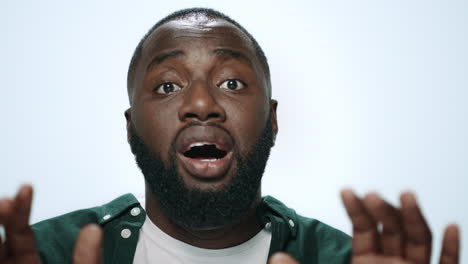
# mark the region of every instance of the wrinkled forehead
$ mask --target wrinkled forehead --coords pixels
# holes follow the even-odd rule
[[[194,48],[202,46],[206,48],[217,47],[230,48],[244,53],[254,59],[255,53],[252,42],[245,33],[231,23],[221,19],[213,19],[202,16],[190,16],[188,17],[170,21],[162,25],[149,36],[143,46],[143,57],[148,58],[160,52],[176,49],[181,49],[187,52]]]

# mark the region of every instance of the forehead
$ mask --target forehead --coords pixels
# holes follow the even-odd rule
[[[148,59],[155,54],[165,51],[180,49],[187,53],[202,48],[212,49],[213,48],[229,48],[243,53],[251,58],[255,58],[255,53],[252,42],[244,32],[232,24],[224,20],[197,16],[192,16],[167,22],[154,31],[147,39],[143,46],[143,58]]]

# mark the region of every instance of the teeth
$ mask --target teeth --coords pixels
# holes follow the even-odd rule
[[[197,142],[190,144],[189,148],[202,146],[205,145],[213,145],[212,143],[202,142]]]
[[[213,162],[217,160],[218,159],[202,159],[199,161],[208,162]]]

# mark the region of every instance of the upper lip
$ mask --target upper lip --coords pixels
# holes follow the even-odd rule
[[[185,128],[178,136],[176,140],[176,151],[182,154],[188,151],[192,146],[200,144],[211,144],[215,145],[218,149],[226,152],[230,152],[233,148],[234,143],[232,137],[225,130],[215,126],[205,125],[198,125]]]

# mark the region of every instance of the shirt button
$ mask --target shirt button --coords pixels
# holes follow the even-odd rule
[[[131,213],[132,216],[136,216],[140,214],[141,211],[140,208],[136,207],[132,209],[130,213]]]
[[[289,219],[289,225],[292,227],[296,226],[295,225],[292,219]]]
[[[123,229],[121,232],[121,234],[122,238],[126,239],[130,237],[131,235],[131,231],[128,229]]]
[[[104,216],[103,219],[104,220],[108,220],[111,216],[112,215],[108,214]]]

